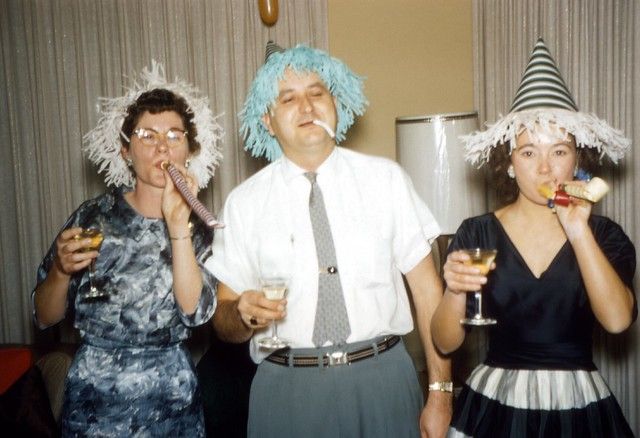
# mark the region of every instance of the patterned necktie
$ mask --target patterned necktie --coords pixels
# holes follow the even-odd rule
[[[322,346],[327,340],[336,345],[345,343],[351,331],[338,270],[335,249],[323,199],[322,192],[316,181],[316,172],[308,172],[304,175],[311,181],[311,190],[309,200],[309,209],[315,242],[319,269],[319,285],[317,307],[312,340],[316,346]]]

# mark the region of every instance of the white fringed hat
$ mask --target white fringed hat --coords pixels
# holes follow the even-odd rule
[[[216,120],[209,106],[208,98],[200,95],[199,91],[189,84],[176,79],[170,83],[166,81],[163,64],[152,61],[151,69],[143,68],[140,77],[140,82],[135,81],[124,96],[115,98],[99,98],[101,114],[96,127],[83,137],[83,149],[89,158],[98,168],[99,173],[105,172],[105,183],[109,185],[134,187],[135,183],[134,175],[127,165],[121,153],[122,144],[120,140],[122,125],[127,114],[127,110],[143,93],[156,89],[165,89],[184,99],[193,115],[193,122],[197,131],[195,139],[200,145],[200,151],[190,158],[189,172],[196,180],[199,188],[204,188],[215,172],[216,167],[222,157],[220,141],[223,135],[223,130]]]
[[[494,148],[509,141],[511,153],[516,145],[516,137],[525,130],[535,137],[535,126],[545,129],[562,130],[573,135],[578,147],[596,148],[602,157],[606,156],[614,163],[621,159],[632,143],[621,131],[613,128],[606,122],[593,115],[580,112],[542,38],[538,38],[509,113],[483,131],[479,131],[461,138],[465,141],[466,160],[479,167],[487,163]]]

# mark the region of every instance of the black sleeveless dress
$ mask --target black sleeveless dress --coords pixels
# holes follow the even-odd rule
[[[494,214],[490,213],[463,221],[448,251],[472,247],[497,248],[496,268],[489,276],[483,291],[483,313],[498,320],[497,325],[489,327],[489,347],[486,360],[472,372],[456,401],[449,437],[566,437],[625,437],[633,434],[621,411],[620,407],[592,360],[592,336],[595,320],[571,244],[566,242],[545,272],[538,278],[532,273]],[[599,245],[624,283],[632,289],[636,262],[634,246],[618,224],[604,217],[592,215],[589,224]],[[467,314],[472,315],[473,295],[468,294]],[[634,321],[637,315],[637,304],[634,304]]]

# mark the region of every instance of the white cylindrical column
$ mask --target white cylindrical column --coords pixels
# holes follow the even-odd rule
[[[485,182],[481,172],[465,162],[463,144],[459,136],[470,133],[478,129],[477,112],[432,115],[396,118],[396,146],[397,160],[410,176],[418,192],[435,216],[444,234],[454,234],[461,222],[466,218],[486,212]]]

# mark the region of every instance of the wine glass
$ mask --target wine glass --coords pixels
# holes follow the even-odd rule
[[[101,228],[87,228],[82,230],[82,232],[74,236],[74,240],[79,240],[90,239],[91,241],[89,245],[80,249],[81,252],[98,251],[100,248],[104,237]],[[90,287],[89,291],[82,295],[83,299],[88,300],[107,297],[109,294],[96,288],[94,284],[95,265],[96,259],[95,257],[89,266],[89,271],[88,269]]]
[[[266,298],[270,300],[279,300],[284,299],[288,291],[290,285],[292,265],[291,243],[284,244],[284,239],[270,238],[267,242],[263,242],[260,246],[259,258],[258,262],[260,287]],[[284,348],[289,346],[289,341],[278,336],[278,324],[274,319],[271,324],[271,335],[258,339],[258,345],[263,349],[272,351]]]
[[[462,249],[470,258],[470,259],[464,263],[479,269],[481,274],[486,275],[489,273],[491,265],[493,262],[497,254],[497,250],[493,249],[472,248],[472,249]],[[492,325],[498,323],[495,319],[484,317],[482,314],[482,294],[480,289],[474,293],[475,303],[475,314],[470,318],[465,318],[460,320],[461,325],[462,324],[477,326]]]
[[[272,273],[261,277],[260,281],[261,285],[261,289],[267,299],[272,300],[282,300],[286,295],[290,279],[282,274]],[[277,322],[272,320],[272,335],[264,337],[258,340],[258,343],[261,348],[269,350],[276,350],[284,348],[290,345],[288,341],[279,337],[277,331]]]

